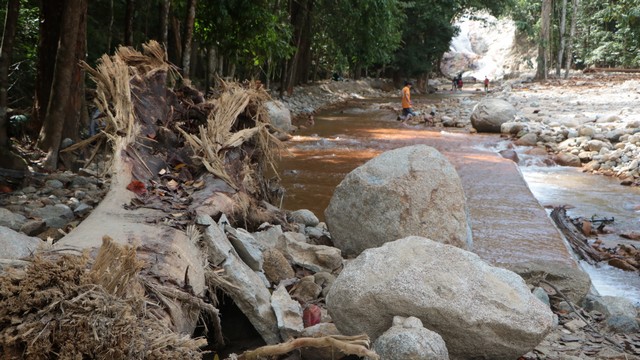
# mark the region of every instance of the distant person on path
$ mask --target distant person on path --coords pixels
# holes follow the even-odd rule
[[[455,92],[457,89],[457,84],[458,80],[457,77],[453,77],[452,80],[452,92]]]
[[[488,93],[489,81],[489,80],[485,75],[484,84],[484,88],[485,94]]]
[[[416,115],[412,108],[412,104],[410,90],[412,86],[412,82],[408,81],[405,81],[405,85],[402,91],[402,97],[401,101],[402,107],[402,116],[397,120],[403,120],[403,121],[408,119],[412,116]]]
[[[457,84],[458,89],[461,91],[462,91],[463,83],[462,77],[458,77]]]

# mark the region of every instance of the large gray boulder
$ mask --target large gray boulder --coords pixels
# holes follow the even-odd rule
[[[424,327],[441,335],[445,342],[452,359],[476,359],[513,360],[530,351],[541,342],[553,326],[553,312],[532,294],[522,278],[509,270],[490,266],[473,253],[423,238],[411,236],[363,252],[354,260],[348,263],[334,282],[326,298],[328,311],[340,332],[346,335],[366,333],[374,341],[391,326],[394,316],[415,316],[423,322]]]
[[[514,120],[516,113],[515,107],[505,100],[494,98],[488,98],[479,102],[474,108],[470,118],[473,127],[479,132],[501,133],[501,125]]]
[[[425,145],[416,145],[388,151],[371,160],[349,173],[336,189],[325,212],[325,218],[335,246],[341,249],[345,256],[354,256],[368,248],[380,246],[387,242],[411,235],[422,236],[444,243],[467,249],[471,249],[472,241],[465,197],[459,176],[453,166],[443,155],[433,148]]]
[[[271,122],[274,126],[283,131],[287,132],[292,129],[292,118],[290,110],[280,101],[276,100],[264,103],[268,111]]]

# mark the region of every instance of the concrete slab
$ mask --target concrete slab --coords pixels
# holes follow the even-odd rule
[[[579,266],[564,240],[545,210],[535,198],[525,181],[516,163],[502,157],[490,147],[501,139],[497,135],[472,135],[463,137],[445,133],[441,133],[426,143],[441,151],[455,166],[462,181],[470,214],[474,245],[473,251],[490,263],[515,271],[526,279],[545,277],[556,285],[574,301],[580,301],[587,293],[591,285],[589,277]]]

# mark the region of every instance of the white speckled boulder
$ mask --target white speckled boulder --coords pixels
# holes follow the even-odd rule
[[[513,360],[531,350],[542,341],[553,326],[553,315],[550,309],[532,294],[522,278],[509,270],[490,266],[473,253],[421,237],[411,236],[363,252],[346,266],[334,282],[326,300],[329,313],[340,332],[346,335],[366,333],[374,340],[390,327],[394,316],[417,317],[423,322],[425,328],[437,332],[445,340],[451,359],[472,359]]]
[[[387,242],[411,235],[422,236],[444,243],[467,249],[471,248],[472,242],[465,197],[460,179],[455,169],[443,155],[434,148],[424,145],[415,145],[385,152],[349,173],[335,190],[325,214],[326,222],[331,233],[334,245],[342,250],[344,256],[354,256],[368,248],[380,246]]]
[[[473,127],[479,132],[501,133],[501,125],[514,120],[516,113],[517,113],[515,107],[505,100],[494,98],[487,98],[478,103],[474,108],[470,118]]]

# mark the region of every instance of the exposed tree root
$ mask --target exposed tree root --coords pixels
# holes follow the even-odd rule
[[[356,355],[362,357],[367,357],[372,360],[378,360],[379,356],[373,351],[369,350],[369,339],[367,335],[353,336],[339,336],[328,336],[316,338],[299,338],[291,340],[281,344],[264,346],[244,353],[237,357],[238,360],[257,360],[263,358],[285,354],[297,349],[310,347],[313,348],[326,348],[330,347],[335,349],[346,355]]]

